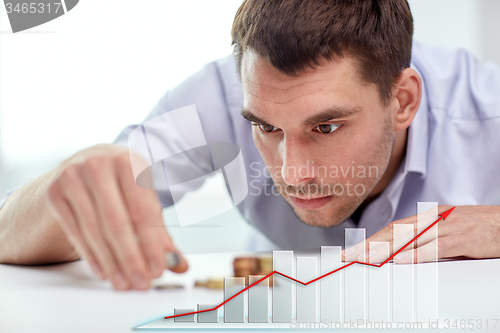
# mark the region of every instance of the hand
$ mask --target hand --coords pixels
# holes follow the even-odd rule
[[[463,256],[473,258],[493,258],[500,257],[500,206],[457,206],[448,217],[438,222],[438,238],[433,237],[432,232],[422,234],[414,243],[393,258],[396,263],[428,262],[436,260],[434,250],[437,244],[438,252],[438,259]],[[417,236],[417,214],[391,223],[365,241],[366,252],[363,256],[363,243],[358,244],[353,247],[342,252],[342,258],[346,261],[354,261],[362,259],[367,262],[374,263],[380,263],[387,259],[383,252],[368,248],[370,242],[388,242],[391,256],[393,252],[393,229],[395,224],[402,224],[413,225],[413,236]],[[453,206],[440,205],[438,209],[438,215],[452,208]],[[396,244],[395,251],[406,243]],[[428,226],[433,221],[427,221]]]
[[[111,279],[115,289],[148,289],[151,279],[159,277],[166,267],[165,258],[166,252],[178,252],[164,227],[161,214],[162,209],[154,190],[141,188],[136,185],[131,166],[130,155],[126,148],[108,145],[91,147],[63,163],[50,184],[46,198],[53,215],[59,222],[67,238],[79,253],[84,256],[98,277],[102,279]],[[180,262],[172,271],[183,272],[187,270],[187,261],[179,254]]]

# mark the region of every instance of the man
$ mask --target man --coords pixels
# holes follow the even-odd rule
[[[419,243],[419,249],[406,251],[407,258],[415,257],[420,261],[431,260],[426,251],[437,243],[440,258],[460,256],[483,258],[500,256],[500,175],[496,169],[500,162],[498,126],[500,122],[500,72],[498,68],[478,65],[467,52],[445,50],[415,45],[412,53],[413,21],[406,0],[353,1],[301,0],[275,1],[245,0],[236,15],[232,31],[235,55],[210,64],[163,97],[147,119],[195,103],[208,142],[227,141],[240,145],[246,165],[250,194],[238,207],[247,220],[284,248],[317,248],[322,245],[342,244],[344,227],[364,227],[371,236],[368,241],[392,241],[392,222],[415,224],[415,202],[432,201],[457,207],[451,216],[440,224],[438,238]],[[99,277],[111,279],[116,289],[146,289],[151,278],[160,276],[165,267],[165,252],[178,252],[165,230],[150,227],[161,223],[161,208],[173,204],[169,191],[154,191],[137,187],[132,174],[126,140],[134,125],[124,130],[114,144],[91,147],[74,155],[56,169],[25,185],[11,194],[0,211],[0,263],[37,264],[75,260],[83,255]],[[181,149],[186,138],[171,131],[157,138],[166,146],[177,144]],[[181,255],[180,263],[172,270],[183,273],[188,265]],[[440,213],[452,206],[439,206]]]

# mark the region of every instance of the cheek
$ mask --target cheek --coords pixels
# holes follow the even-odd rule
[[[339,170],[338,179],[344,179],[352,178],[351,168],[354,166],[369,166],[380,160],[380,158],[386,154],[386,148],[381,152],[381,148],[386,146],[383,143],[384,139],[383,124],[371,124],[367,123],[366,125],[346,126],[342,132],[339,132],[335,138],[318,144],[318,147],[312,147],[309,151],[309,156],[314,156],[314,161],[317,166],[322,166],[321,173],[318,169],[319,178],[329,178],[330,170]],[[344,177],[341,171],[341,166],[344,170],[349,170]],[[325,169],[328,170],[325,177]]]
[[[260,129],[254,126],[252,130],[252,134],[255,145],[260,154],[267,166],[275,165],[277,158],[277,148],[276,143],[262,135]]]
[[[352,133],[350,142],[352,151],[355,151],[357,155],[360,155],[365,157],[373,155],[373,152],[377,150],[380,146],[382,141],[387,138],[387,133],[389,124],[382,114],[380,117],[373,117],[364,121],[356,127],[355,133]],[[373,113],[382,113],[378,110],[368,110]]]

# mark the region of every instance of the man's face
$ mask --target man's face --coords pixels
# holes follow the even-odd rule
[[[376,85],[364,83],[361,79],[354,59],[350,57],[328,61],[324,60],[314,69],[309,68],[294,77],[288,76],[275,69],[268,61],[248,50],[243,56],[241,72],[244,96],[243,116],[252,122],[254,141],[278,190],[300,219],[308,225],[328,227],[340,224],[354,212],[367,197],[385,172],[390,159],[395,137],[392,114],[382,103]]]

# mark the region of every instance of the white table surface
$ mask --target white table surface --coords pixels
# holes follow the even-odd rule
[[[210,290],[202,288],[192,288],[195,279],[213,276],[230,276],[232,272],[232,263],[235,253],[211,253],[187,255],[191,270],[184,274],[165,273],[160,280],[185,284],[185,288],[180,290],[116,291],[112,290],[110,283],[101,281],[94,277],[85,261],[62,264],[30,267],[26,266],[0,265],[0,333],[18,332],[130,332],[136,327],[173,313],[173,308],[193,308],[197,303],[218,304],[223,300],[222,290]],[[439,267],[439,318],[486,320],[500,319],[500,258],[490,260],[472,260],[440,262]],[[495,329],[474,331],[496,332],[500,331],[500,321]],[[445,331],[462,331],[458,329],[450,329]]]

